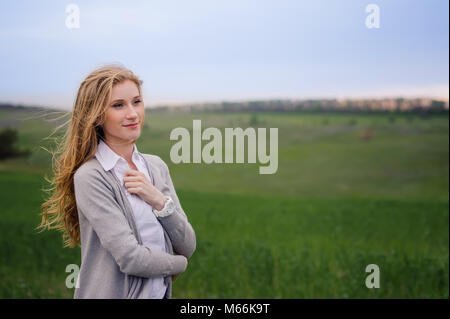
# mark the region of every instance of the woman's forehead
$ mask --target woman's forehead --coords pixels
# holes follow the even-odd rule
[[[112,89],[111,94],[111,101],[113,101],[117,99],[122,99],[127,100],[135,98],[136,97],[141,95],[137,86],[133,81],[129,80],[125,80],[125,81],[115,84]]]

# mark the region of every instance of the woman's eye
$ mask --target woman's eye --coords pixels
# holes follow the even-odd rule
[[[142,100],[137,100],[136,99],[135,104],[139,104],[141,101]]]
[[[122,106],[122,104],[121,103],[117,103],[112,105],[114,106],[112,107],[117,108]]]

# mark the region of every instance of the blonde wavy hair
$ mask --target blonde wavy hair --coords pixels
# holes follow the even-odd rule
[[[52,165],[53,175],[52,179],[46,179],[52,187],[43,190],[51,195],[41,206],[41,223],[35,228],[43,230],[56,229],[63,233],[64,247],[71,247],[80,246],[80,230],[74,188],[74,174],[79,167],[95,155],[99,140],[104,138],[102,126],[105,121],[105,114],[110,99],[113,86],[126,80],[131,80],[137,85],[140,95],[142,82],[133,72],[120,65],[107,65],[92,71],[80,85],[69,123],[69,126],[62,138],[57,143],[56,151],[52,153]]]

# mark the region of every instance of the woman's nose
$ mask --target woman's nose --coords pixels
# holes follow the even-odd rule
[[[127,115],[126,113],[127,118],[136,118],[138,115],[136,111],[133,106],[134,105],[129,105],[127,109]]]

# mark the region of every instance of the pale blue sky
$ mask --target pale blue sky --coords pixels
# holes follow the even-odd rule
[[[244,0],[188,1],[17,1],[0,3],[0,68],[2,76],[0,88],[0,102],[8,102],[71,108],[80,82],[94,68],[106,63],[119,62],[130,68],[144,80],[144,96],[146,105],[169,103],[281,98],[340,98],[351,97],[414,96],[425,95],[448,98],[449,76],[449,2],[445,0],[377,0],[251,1]],[[380,7],[380,29],[368,29],[365,24],[366,15],[365,8],[372,2]],[[70,3],[76,3],[80,10],[80,29],[67,29],[65,22],[67,15],[65,8]]]

